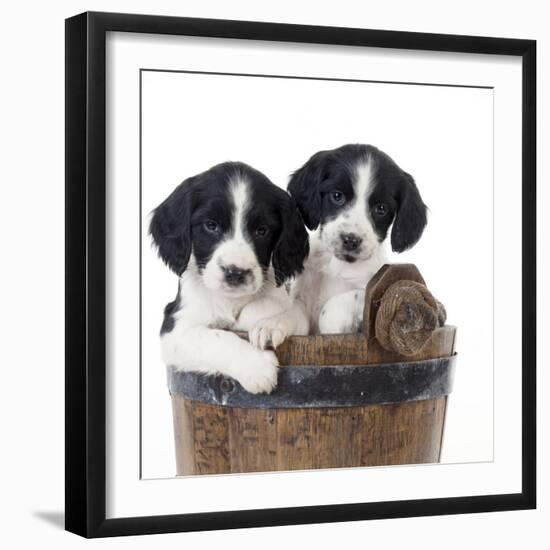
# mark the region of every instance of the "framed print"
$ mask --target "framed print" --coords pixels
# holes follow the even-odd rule
[[[535,357],[536,43],[529,40],[86,12],[66,20],[66,529],[83,536],[94,537],[526,509],[535,507]]]

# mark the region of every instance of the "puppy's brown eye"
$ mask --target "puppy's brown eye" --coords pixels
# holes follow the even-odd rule
[[[204,228],[209,232],[212,233],[217,233],[220,231],[220,227],[218,223],[212,220],[208,220],[203,223]]]
[[[388,212],[388,209],[386,204],[382,203],[378,203],[374,206],[373,210],[376,215],[380,217],[384,217]]]
[[[266,226],[259,226],[255,231],[256,236],[260,237],[264,237],[268,234],[269,230]]]
[[[330,193],[330,198],[333,204],[337,206],[341,206],[345,203],[346,199],[344,194],[342,192],[338,191],[334,191]]]

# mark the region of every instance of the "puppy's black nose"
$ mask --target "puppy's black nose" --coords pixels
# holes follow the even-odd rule
[[[231,286],[238,286],[245,283],[247,276],[251,273],[251,269],[242,269],[234,265],[231,265],[226,267],[221,267],[224,273],[224,277],[227,284]]]
[[[346,233],[340,235],[343,244],[343,248],[347,251],[354,251],[358,249],[362,242],[362,239],[356,235],[352,233]]]

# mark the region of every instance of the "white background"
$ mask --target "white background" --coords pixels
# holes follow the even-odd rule
[[[430,208],[428,225],[420,242],[406,254],[389,254],[389,262],[416,262],[435,296],[442,300],[448,310],[448,323],[457,325],[459,360],[455,388],[449,400],[442,463],[491,461],[493,457],[493,89],[487,89],[376,83],[360,83],[144,71],[142,75],[142,203],[143,207],[142,286],[142,474],[145,479],[175,476],[171,403],[166,386],[165,370],[159,358],[159,328],[165,304],[174,298],[178,281],[153,251],[148,233],[148,215],[182,180],[224,160],[242,160],[261,170],[279,186],[286,188],[289,173],[302,165],[314,152],[350,143],[371,143],[382,149],[415,178],[423,198]]]
[[[4,11],[5,26],[1,50],[4,73],[1,108],[3,157],[2,162],[2,214],[0,218],[3,253],[11,261],[3,263],[1,295],[3,327],[2,363],[4,372],[0,403],[3,440],[2,467],[4,474],[2,494],[3,541],[13,549],[34,544],[75,548],[84,542],[59,530],[60,515],[63,505],[63,75],[63,18],[86,9],[96,9],[287,22],[532,38],[539,39],[539,97],[548,96],[548,56],[550,48],[542,2],[523,2],[521,12],[513,2],[462,2],[449,6],[434,2],[389,2],[384,6],[360,6],[346,0],[325,8],[318,5],[283,1],[261,6],[253,2],[179,2],[99,2],[64,2],[47,6],[28,2]],[[546,537],[548,478],[541,471],[539,511],[294,527],[221,533],[171,535],[92,542],[87,544],[175,547],[182,544],[232,548],[280,547],[284,544],[311,544],[328,549],[342,541],[412,548],[462,548],[466,545],[490,544],[500,548],[523,546]],[[548,180],[548,162],[541,153],[547,148],[548,110],[542,101],[539,105],[539,181]],[[540,463],[548,456],[548,436],[540,429]],[[539,427],[549,421],[549,406],[540,400]],[[542,368],[545,357],[541,346],[539,396],[549,378]],[[548,236],[548,220],[540,218],[539,241]],[[539,212],[548,199],[547,190],[540,186]],[[547,291],[539,289],[539,306],[549,305]],[[540,265],[547,277],[548,256]],[[539,318],[539,338],[542,343],[542,314]]]

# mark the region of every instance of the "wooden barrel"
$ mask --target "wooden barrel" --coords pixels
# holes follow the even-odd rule
[[[445,326],[435,329],[417,355],[405,357],[382,347],[375,337],[374,322],[382,296],[389,286],[398,280],[411,280],[424,283],[419,271],[412,265],[384,266],[368,285],[365,300],[364,332],[360,335],[291,336],[276,352],[281,365],[277,387],[271,395],[249,394],[233,379],[223,376],[210,376],[168,368],[168,382],[173,408],[177,475],[211,474],[427,463],[438,462],[441,454],[447,398],[452,389],[456,357],[454,353],[455,327]]]

